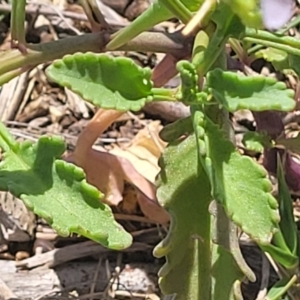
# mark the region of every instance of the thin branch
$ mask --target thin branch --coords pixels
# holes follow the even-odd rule
[[[28,70],[29,67],[34,67],[39,64],[59,59],[68,54],[73,54],[77,52],[87,52],[89,51],[99,53],[105,51],[105,46],[110,38],[110,34],[104,32],[87,34],[79,36],[75,36],[47,43],[37,44],[27,44],[27,54],[23,55],[17,50],[10,50],[0,54],[0,86],[8,81],[2,80],[1,76],[8,72],[9,72],[22,68]],[[170,34],[166,33],[150,32],[146,32],[124,45],[118,50],[125,51],[157,52],[166,53],[170,53],[176,56],[181,54],[184,52],[190,52],[191,46],[188,39],[183,38],[178,32]]]
[[[81,4],[84,9],[87,16],[88,16],[89,20],[92,25],[93,28],[100,30],[106,28],[104,29],[108,29],[109,28],[109,24],[106,21],[104,17],[97,4],[97,1],[95,0],[83,0],[85,1],[81,1]],[[100,28],[99,29],[99,24],[102,27]],[[95,19],[94,17],[95,15]]]

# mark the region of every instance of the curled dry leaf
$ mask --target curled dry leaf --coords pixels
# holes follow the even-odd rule
[[[104,151],[99,151],[92,148],[93,143],[104,130],[119,117],[122,113],[112,110],[99,110],[94,117],[80,135],[74,153],[66,159],[83,168],[86,173],[87,181],[96,187],[105,194],[105,203],[112,205],[118,205],[123,199],[123,194],[125,182],[132,184],[135,188],[137,192],[137,200],[144,215],[154,221],[163,224],[169,222],[169,216],[165,210],[159,206],[156,197],[156,190],[154,184],[152,183],[139,173],[128,159]]]
[[[151,182],[154,183],[157,175],[160,170],[158,164],[158,160],[162,153],[162,151],[165,147],[166,143],[161,140],[159,136],[159,132],[163,127],[159,121],[154,121],[149,124],[143,129],[138,132],[138,133],[130,143],[129,145],[122,149],[116,145],[109,151],[110,153],[118,156],[123,157],[129,160],[137,171],[147,179]]]
[[[105,194],[105,202],[110,205],[118,205],[123,199],[123,194],[125,182],[128,182],[134,185],[137,190],[137,200],[143,213],[150,219],[163,224],[168,222],[169,218],[167,212],[157,204],[155,186],[136,171],[132,164],[126,159],[106,152],[98,151],[94,149],[89,149],[86,154],[86,159],[84,165],[80,165],[86,172],[88,182],[96,187]],[[76,163],[76,157],[72,155],[67,160]]]

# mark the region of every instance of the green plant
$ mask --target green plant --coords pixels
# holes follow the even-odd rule
[[[171,214],[171,223],[168,235],[154,250],[154,255],[158,257],[166,256],[166,263],[159,273],[161,287],[164,294],[176,294],[176,300],[241,299],[240,285],[245,275],[250,281],[255,281],[255,276],[244,260],[238,244],[238,233],[241,229],[264,251],[269,253],[275,262],[280,265],[282,278],[268,293],[267,299],[298,299],[297,285],[299,272],[299,238],[292,213],[292,203],[285,178],[281,159],[278,155],[278,201],[271,194],[272,186],[268,179],[266,170],[250,158],[240,154],[235,147],[228,113],[242,109],[249,109],[257,113],[264,111],[291,111],[295,108],[294,92],[275,79],[258,76],[247,76],[227,71],[225,46],[228,41],[242,62],[263,56],[280,69],[293,69],[298,75],[298,57],[300,53],[300,42],[294,38],[261,30],[262,19],[257,1],[201,0],[156,0],[151,8],[128,27],[112,35],[110,42],[105,33],[95,33],[42,45],[30,45],[25,42],[23,25],[25,0],[14,0],[12,15],[12,33],[14,49],[1,55],[0,84],[4,83],[33,65],[58,58],[46,71],[51,80],[71,89],[96,106],[124,111],[130,110],[137,111],[150,101],[180,101],[191,107],[191,116],[165,127],[160,135],[169,143],[160,161],[161,171],[157,184],[157,194],[160,204]],[[71,232],[79,233],[112,249],[120,249],[130,246],[131,236],[116,223],[109,207],[99,202],[100,192],[85,181],[83,170],[59,159],[65,147],[60,139],[42,137],[37,144],[18,143],[12,139],[2,124],[0,130],[0,145],[5,154],[0,165],[0,189],[9,191],[22,199],[29,208],[44,218],[62,235],[67,235]],[[133,40],[139,33],[172,16],[179,18],[187,26],[182,33],[193,34],[191,61],[179,60],[176,66],[181,78],[181,87],[174,89],[158,88],[153,86],[150,69],[137,67],[130,59],[92,53],[101,51],[119,49],[153,50],[178,55],[184,48],[179,40],[170,43],[161,33],[151,40],[152,34],[147,33]],[[266,142],[266,134],[257,133],[255,142],[261,144],[261,149],[271,147],[277,142]],[[75,218],[67,218],[65,214],[71,214]],[[250,47],[257,43],[256,49]],[[190,40],[180,37],[185,42]],[[260,49],[261,45],[269,48]]]

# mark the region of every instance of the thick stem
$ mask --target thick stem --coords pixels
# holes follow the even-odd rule
[[[25,38],[25,12],[26,0],[13,0],[12,4],[11,25],[12,45],[12,47],[16,48],[23,47],[21,46],[22,44],[24,48],[26,43]]]
[[[86,52],[90,51],[96,53],[103,52],[105,45],[109,39],[109,35],[103,32],[99,33],[86,34],[55,41],[43,44],[27,45],[27,53],[25,56],[17,50],[11,50],[0,55],[0,86],[14,77],[2,76],[9,72],[19,69],[29,70],[27,69],[33,67],[39,64],[55,60],[61,58],[65,55],[69,54],[73,54],[77,52]],[[182,36],[177,33],[172,34],[158,33],[148,33],[144,33],[121,47],[120,50],[129,51],[133,50],[137,51],[170,53],[175,55],[179,55],[185,51],[189,51],[189,40],[182,38]]]
[[[3,82],[8,82],[13,79],[20,75],[26,71],[24,68],[21,68],[14,70],[6,73],[2,75],[0,75],[0,83]]]
[[[229,140],[231,140],[234,144],[234,132],[229,119],[229,113],[226,109],[218,107],[220,106],[218,105],[210,105],[206,107],[206,112],[212,121],[217,124],[222,128]],[[224,69],[222,70],[227,70],[227,65],[226,52],[224,47],[223,46],[223,50],[221,53],[217,58],[212,65],[211,69],[217,68]]]
[[[197,255],[198,253],[198,294],[201,297],[197,300],[210,300],[211,298],[212,285],[211,270],[211,256],[212,258],[211,249],[211,216],[209,212],[209,206],[211,202],[210,192],[202,191],[201,204],[199,212],[199,228],[198,226],[199,237],[200,237],[197,244],[198,248]],[[202,172],[205,177],[203,180],[208,180],[200,161],[198,161],[199,171]],[[210,189],[209,185],[208,187],[209,191]]]
[[[202,216],[199,220],[199,225],[198,232],[201,239],[197,244],[198,248],[198,291],[199,291],[198,295],[201,295],[201,300],[210,300],[212,292],[211,264],[211,216],[209,212],[209,206],[211,201],[211,197],[205,196],[201,198],[201,205],[199,208],[199,216]],[[194,45],[192,63],[198,62],[200,56],[200,61],[210,42],[209,35],[206,31],[200,31],[196,37]],[[199,173],[206,178],[201,179],[202,181],[204,180],[208,181],[208,179],[201,162],[200,153],[198,153],[198,165]],[[201,85],[202,77],[200,77],[199,81],[199,85]],[[203,191],[203,195],[205,195],[205,191]],[[210,186],[208,186],[209,191],[210,190]],[[197,124],[193,125],[197,127]]]
[[[199,252],[202,258],[199,267],[199,282],[200,288],[205,292],[203,299],[211,299],[212,295],[216,296],[216,286],[221,283],[219,281],[223,277],[227,277],[225,287],[229,292],[232,287],[232,282],[238,279],[235,267],[231,269],[226,268],[228,264],[232,264],[233,260],[240,259],[240,253],[236,254],[230,249],[231,255],[228,255],[226,245],[221,244],[213,247],[221,247],[223,252],[220,258],[216,255],[212,256],[211,248],[207,249],[208,245],[203,243],[202,245],[199,245]],[[199,32],[195,42],[194,49],[193,63],[196,64],[197,70],[200,78],[210,70],[216,68],[227,69],[225,43],[228,38],[228,34],[221,34],[221,32],[226,33],[227,29],[226,26],[223,28],[217,28],[215,32],[211,28],[205,31]],[[228,139],[233,140],[233,131],[229,121],[229,112],[217,105],[211,105],[204,108],[205,114],[216,124],[223,129]],[[224,239],[230,241],[237,239],[237,231],[232,231],[230,225],[232,221],[224,214],[221,216],[219,212],[215,214],[216,222],[222,229],[222,234],[227,237]],[[206,223],[202,225],[201,236],[206,238],[211,244],[211,233],[205,231],[211,226]],[[207,209],[204,204],[201,215],[205,222],[211,222],[211,217]],[[212,269],[216,268],[218,265],[220,272],[212,284]],[[209,295],[207,294],[208,290],[204,286],[206,284],[210,291]],[[213,233],[219,229],[213,227]],[[226,24],[230,29],[230,22]],[[214,182],[211,182],[213,190]],[[219,187],[221,191],[224,188]],[[208,270],[208,263],[210,267]]]
[[[247,63],[247,58],[248,60],[247,54],[241,45],[238,39],[230,38],[229,41],[230,46],[236,54],[240,61],[244,63]]]

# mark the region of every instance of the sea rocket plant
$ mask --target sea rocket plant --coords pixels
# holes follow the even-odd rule
[[[228,43],[240,57],[252,54],[251,59],[264,58],[280,71],[290,68],[299,76],[300,43],[297,39],[277,33],[261,30],[262,26],[274,30],[284,25],[293,14],[293,1],[262,1],[259,8],[257,0],[154,0],[150,7],[128,26],[113,34],[104,25],[101,32],[78,36],[41,45],[26,44],[24,29],[26,0],[13,0],[11,31],[15,48],[0,56],[0,84],[4,83],[39,63],[57,59],[46,71],[48,77],[54,82],[72,90],[97,107],[122,111],[140,111],[146,103],[157,101],[180,101],[191,108],[191,116],[165,126],[162,134],[168,145],[160,160],[161,171],[157,181],[157,196],[159,203],[170,213],[171,221],[168,235],[154,250],[154,256],[167,258],[159,274],[162,293],[175,295],[177,300],[223,300],[242,299],[240,288],[243,278],[255,281],[255,275],[246,263],[239,247],[239,232],[243,231],[277,263],[280,280],[268,292],[265,299],[296,299],[299,279],[299,237],[293,217],[290,194],[285,182],[282,167],[283,163],[287,182],[294,189],[299,189],[300,168],[290,156],[287,148],[278,150],[265,145],[265,167],[276,174],[278,179],[278,200],[272,196],[272,186],[265,169],[248,156],[240,154],[233,142],[229,114],[241,109],[247,109],[254,112],[258,133],[265,130],[275,145],[279,135],[283,137],[283,125],[278,112],[289,112],[295,108],[294,91],[274,78],[259,76],[247,76],[227,70],[227,59],[225,47]],[[66,236],[73,232],[87,237],[109,248],[120,250],[129,246],[133,238],[115,221],[110,207],[99,200],[104,196],[87,182],[84,171],[88,174],[90,170],[76,161],[76,166],[60,159],[66,146],[61,138],[42,137],[36,144],[16,142],[10,135],[4,125],[0,123],[0,146],[4,153],[0,168],[0,188],[22,199],[28,207],[48,221],[59,234]],[[177,61],[175,72],[180,74],[181,84],[176,90],[154,86],[152,79],[154,72],[148,68],[141,68],[128,58],[95,53],[115,50],[130,50],[166,53]],[[155,25],[173,17],[178,19],[191,30],[171,34],[146,32]],[[84,7],[96,9],[95,0],[86,0]],[[81,150],[80,156],[84,162],[90,147]],[[90,18],[102,15],[99,11],[91,15],[91,9],[85,9]],[[187,51],[188,60],[179,59],[183,49]],[[285,151],[283,159],[278,161],[277,154]],[[300,21],[296,18],[293,27]],[[193,35],[191,40],[184,35]]]

